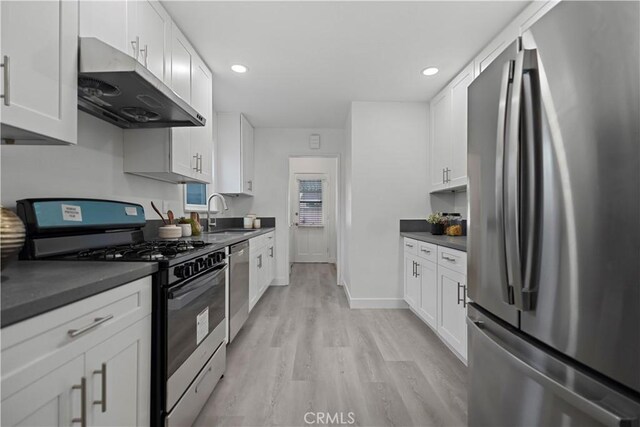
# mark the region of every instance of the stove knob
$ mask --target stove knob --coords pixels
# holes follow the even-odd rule
[[[200,260],[198,260],[196,261],[191,263],[193,267],[192,266],[194,274],[196,274],[200,272],[201,271],[201,267]]]
[[[174,270],[174,275],[179,278],[184,278],[184,268],[181,266],[176,266]]]
[[[219,252],[215,254],[216,258],[216,262],[219,263],[225,260],[225,254],[223,252]]]
[[[208,268],[210,268],[214,266],[216,262],[215,261],[212,257],[208,257],[206,260],[206,264]]]
[[[183,278],[187,278],[193,275],[193,268],[192,263],[188,263],[184,265],[182,269],[182,276]]]

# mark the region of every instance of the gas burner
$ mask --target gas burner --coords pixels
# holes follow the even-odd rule
[[[77,253],[74,257],[78,259],[94,260],[133,261],[137,260],[146,261],[159,261],[173,259],[179,256],[204,247],[210,245],[202,241],[178,240],[173,241],[165,240],[156,240],[117,246],[86,250]]]

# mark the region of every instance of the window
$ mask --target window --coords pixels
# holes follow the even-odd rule
[[[184,185],[185,199],[185,211],[189,211],[206,210],[207,196],[208,198],[207,188],[207,184],[193,183],[188,183]]]
[[[323,226],[323,180],[299,180],[299,226]]]

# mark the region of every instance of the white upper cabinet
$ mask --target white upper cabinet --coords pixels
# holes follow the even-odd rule
[[[136,12],[135,1],[118,0],[108,1],[99,1],[81,0],[79,7],[79,37],[95,37],[107,43],[121,51],[135,57],[137,52],[136,35],[136,29],[132,22]]]
[[[431,117],[431,192],[465,188],[467,181],[466,159],[467,145],[467,90],[474,78],[473,63],[467,66],[459,75],[455,77],[449,85],[432,100],[430,105]]]
[[[179,127],[164,129],[133,129],[124,131],[124,171],[130,173],[173,183],[211,183],[213,179],[213,96],[212,73],[174,22],[171,29],[169,72],[169,84],[174,91],[207,119],[204,127]]]
[[[0,98],[3,143],[34,144],[77,144],[77,103],[78,1],[1,1],[1,52],[0,59],[2,63],[1,100]]]
[[[212,105],[213,101],[212,94],[212,74],[201,59],[195,55],[192,65],[192,97],[191,102],[194,108],[206,118],[206,126],[190,128],[191,136],[191,153],[196,155],[197,171],[202,180],[211,181],[212,174],[213,170],[212,166],[213,158],[212,154],[213,150],[213,122]]]
[[[139,39],[136,40],[138,52],[137,59],[155,75],[166,83],[169,82],[170,51],[171,47],[170,41],[172,28],[172,22],[170,17],[158,1],[144,0],[138,0],[133,2],[136,7],[136,16],[135,25]]]
[[[192,87],[193,61],[194,50],[186,38],[174,23],[171,32],[171,76],[170,85],[175,92],[186,102],[191,103]],[[208,121],[210,117],[206,117]]]
[[[431,101],[430,111],[431,117],[430,123],[431,125],[431,148],[430,152],[431,160],[431,182],[432,190],[441,189],[445,187],[446,179],[446,169],[451,162],[450,134],[451,126],[451,97],[448,90],[444,90]]]
[[[218,158],[217,162],[218,172],[218,191],[225,194],[238,194],[253,195],[254,187],[254,129],[245,116],[239,113],[217,113],[217,128]]]
[[[170,44],[172,22],[170,17],[158,1],[152,0],[128,0],[100,1],[80,0],[80,9],[79,32],[80,37],[95,37],[134,57],[157,77],[168,84],[170,79],[171,42]]]

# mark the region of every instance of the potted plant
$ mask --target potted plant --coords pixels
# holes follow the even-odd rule
[[[196,224],[194,219],[182,217],[178,219],[178,224],[183,230],[183,237],[196,236],[200,235],[200,231]]]
[[[446,221],[446,217],[443,217],[441,213],[437,212],[429,215],[427,221],[431,226],[431,235],[440,235],[444,234],[445,223]]]

